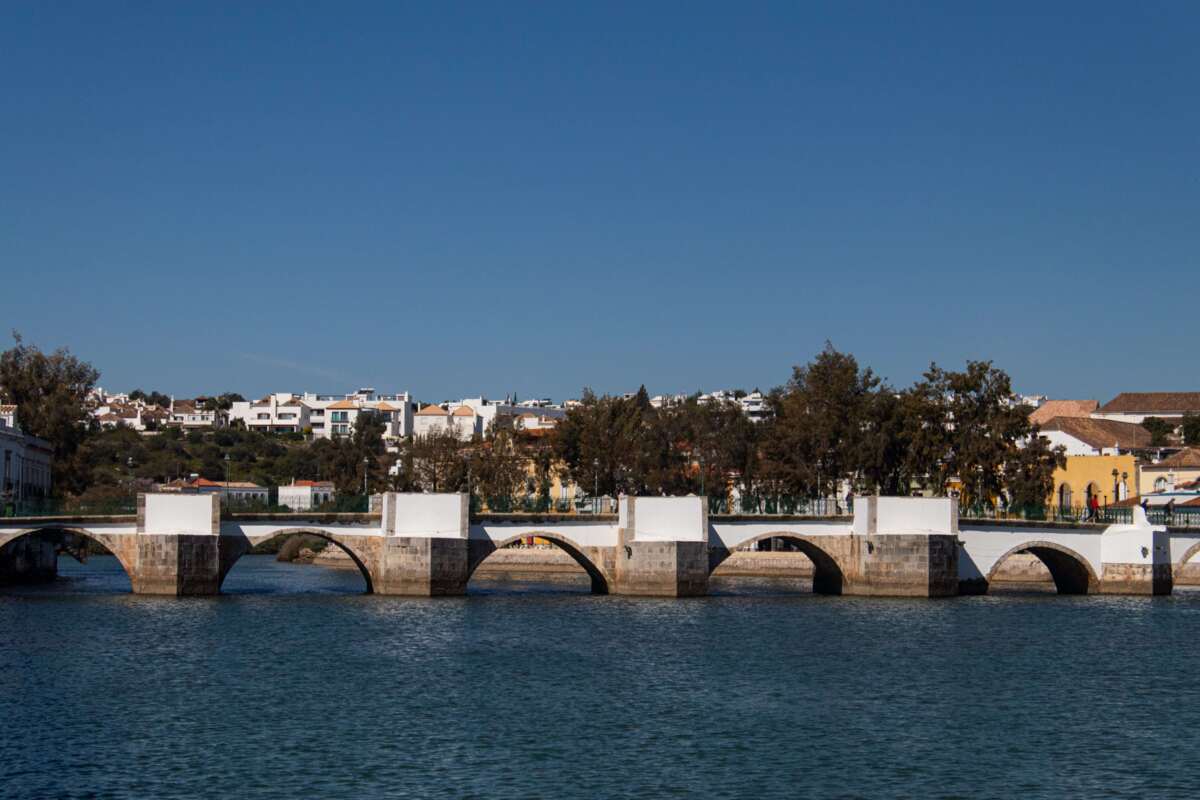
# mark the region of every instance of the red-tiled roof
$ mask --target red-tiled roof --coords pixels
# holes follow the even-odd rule
[[[1154,464],[1143,465],[1143,469],[1179,468],[1190,469],[1200,469],[1200,448],[1186,448]]]
[[[1057,417],[1087,417],[1098,408],[1099,404],[1097,400],[1049,400],[1029,414],[1030,423],[1041,425]]]
[[[1071,436],[1097,449],[1113,447],[1126,448],[1144,448],[1150,446],[1152,437],[1149,431],[1140,425],[1104,419],[1094,419],[1086,417],[1056,417],[1041,425],[1041,431],[1046,432],[1058,431]]]
[[[1122,392],[1099,409],[1103,413],[1171,413],[1178,414],[1187,412],[1200,413],[1200,392]]]
[[[417,415],[422,416],[447,416],[446,410],[436,405],[427,405],[415,414]]]

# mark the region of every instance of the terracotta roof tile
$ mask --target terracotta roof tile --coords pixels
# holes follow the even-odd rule
[[[427,405],[415,414],[419,416],[447,416],[447,412],[439,406],[433,405]]]
[[[1200,448],[1186,448],[1154,464],[1147,464],[1142,468],[1200,468]]]
[[[1172,413],[1177,414],[1189,412],[1200,413],[1200,392],[1122,392],[1098,410],[1103,413]]]
[[[1150,447],[1152,438],[1150,432],[1138,424],[1084,417],[1056,417],[1041,425],[1042,432],[1058,431],[1074,437],[1097,449],[1112,447],[1129,448],[1141,448]]]
[[[1100,406],[1097,400],[1049,400],[1029,414],[1030,423],[1041,425],[1057,417],[1087,417]]]

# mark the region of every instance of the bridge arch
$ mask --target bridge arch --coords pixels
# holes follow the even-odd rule
[[[370,567],[371,559],[338,536],[319,529],[302,527],[280,529],[265,535],[242,539],[236,547],[228,548],[222,547],[218,588],[222,585],[229,572],[240,558],[250,552],[254,547],[278,540],[303,535],[319,538],[337,547],[347,554],[358,569],[366,584],[366,593],[370,594],[374,592],[375,579]]]
[[[113,555],[133,585],[136,581],[135,554],[123,552],[124,548],[120,547],[116,540],[104,532],[91,530],[77,526],[52,523],[17,531],[0,537],[0,551],[19,540],[41,534],[69,534],[77,536],[100,545],[109,553]]]
[[[471,578],[479,566],[493,553],[526,538],[537,538],[546,540],[565,552],[587,573],[591,581],[591,589],[593,594],[609,594],[611,583],[609,574],[599,562],[599,558],[589,556],[587,552],[596,548],[586,548],[562,534],[546,531],[533,530],[520,532],[501,540],[471,540],[469,547],[467,582]]]
[[[1183,553],[1178,562],[1173,565],[1173,575],[1175,580],[1178,581],[1182,574],[1184,568],[1190,560],[1200,552],[1200,541],[1197,541]]]
[[[761,541],[771,539],[782,539],[792,543],[814,563],[813,592],[819,594],[839,595],[843,593],[846,582],[845,570],[840,562],[828,549],[828,543],[820,543],[820,539],[829,537],[814,537],[783,531],[762,534],[738,543],[738,548],[756,544]],[[733,553],[725,548],[720,548],[710,553],[709,575]]]
[[[1029,553],[1037,557],[1048,569],[1059,594],[1083,595],[1095,591],[1099,585],[1099,580],[1091,566],[1085,558],[1077,552],[1059,544],[1047,541],[1029,541],[1012,548],[996,559],[986,578],[989,586],[1003,562],[1011,556],[1020,553]]]

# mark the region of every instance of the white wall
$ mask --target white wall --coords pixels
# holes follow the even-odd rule
[[[1075,437],[1062,431],[1042,431],[1040,435],[1046,438],[1049,442],[1051,447],[1064,446],[1067,456],[1084,456],[1099,455],[1098,450]]]
[[[219,497],[214,494],[146,494],[145,498],[144,521],[144,532],[150,534],[188,533],[193,534],[214,534],[213,523],[214,509],[218,507]]]
[[[634,506],[634,541],[705,541],[707,537],[707,521],[704,504],[707,499],[700,497],[637,497]]]
[[[506,523],[485,523],[470,526],[469,535],[470,539],[485,539],[495,542],[501,542],[518,536],[529,537],[547,534],[558,535],[581,547],[607,547],[616,546],[618,539],[618,530],[616,525],[612,523],[581,522],[577,523],[566,522],[553,524],[527,523],[512,524]]]
[[[925,533],[955,533],[958,529],[957,502],[950,498],[927,498],[862,496],[854,499],[854,533],[861,535],[875,535]]]
[[[781,520],[777,522],[728,522],[710,523],[709,528],[709,544],[720,545],[732,550],[748,542],[768,535],[827,536],[850,535],[853,527],[847,522],[834,522],[823,520]]]
[[[385,493],[383,509],[385,529],[398,536],[414,536],[436,538],[466,538],[468,533],[468,515],[469,511],[467,495],[456,493],[419,494],[401,493]]]

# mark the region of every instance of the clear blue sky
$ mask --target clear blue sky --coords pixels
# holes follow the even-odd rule
[[[903,3],[443,4],[136,4],[5,3],[0,31],[0,323],[46,349],[65,344],[100,367],[106,388],[152,388],[183,395],[212,391],[407,389],[428,400],[482,394],[576,396],[583,385],[616,392],[646,384],[652,392],[779,385],[829,339],[899,385],[913,381],[931,360],[955,368],[969,358],[991,358],[1012,374],[1018,390],[1105,400],[1120,390],[1200,389],[1196,345],[1200,178],[1200,7],[1197,3]]]

